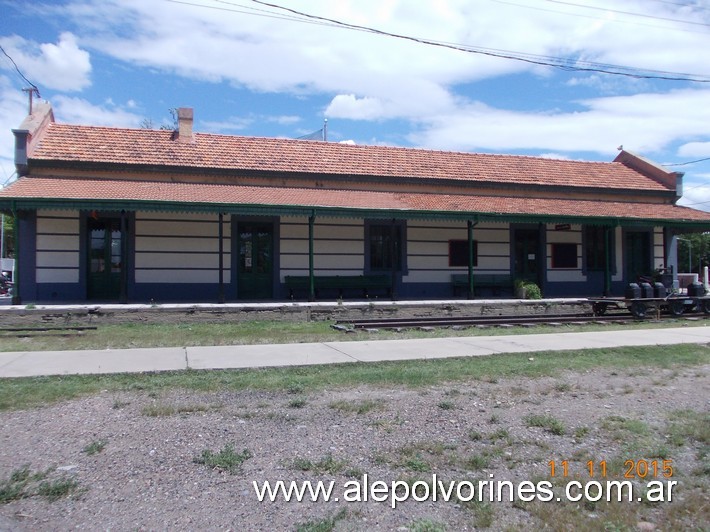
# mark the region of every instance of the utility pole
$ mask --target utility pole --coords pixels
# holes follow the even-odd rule
[[[32,116],[33,110],[33,96],[35,95],[39,98],[40,96],[39,91],[36,87],[33,87],[29,88],[23,88],[22,90],[23,92],[27,92],[29,97],[29,110],[28,114]]]

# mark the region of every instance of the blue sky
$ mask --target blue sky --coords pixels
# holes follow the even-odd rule
[[[54,109],[57,122],[134,127],[148,120],[156,127],[172,123],[169,108],[194,107],[196,131],[230,134],[295,138],[320,129],[327,117],[329,141],[612,161],[619,145],[662,164],[691,163],[669,168],[685,172],[685,196],[679,203],[710,211],[710,159],[710,145],[710,0],[447,0],[419,2],[408,0],[273,0],[273,4],[312,15],[436,43],[454,45],[465,51],[351,29],[249,0],[74,0],[34,1],[1,0],[0,45]],[[27,96],[20,90],[27,85],[8,58],[0,54],[0,183],[14,178],[12,127],[18,127],[27,112]],[[699,79],[706,82],[646,79],[552,67],[476,53],[484,49],[493,53],[575,66],[589,65],[615,70],[620,66],[635,74]]]

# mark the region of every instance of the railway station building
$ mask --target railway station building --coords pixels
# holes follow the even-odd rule
[[[675,205],[682,194],[682,175],[622,149],[612,162],[587,162],[512,155],[483,154],[198,133],[193,130],[193,109],[179,108],[177,131],[85,126],[56,123],[49,103],[40,103],[14,133],[18,179],[0,192],[0,209],[16,216],[16,302],[221,302],[355,298],[431,299],[513,297],[516,280],[535,282],[545,297],[622,295],[627,283],[660,271],[677,272],[677,237],[685,232],[710,231],[710,213]]]

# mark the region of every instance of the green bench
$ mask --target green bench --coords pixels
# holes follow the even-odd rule
[[[483,288],[490,289],[494,295],[500,295],[504,290],[513,292],[513,284],[512,277],[508,274],[474,274],[474,293],[478,292]],[[459,290],[467,291],[469,286],[468,281],[468,274],[451,274],[451,281],[454,297]]]
[[[338,275],[334,276],[314,276],[314,287],[317,297],[320,291],[328,290],[337,291],[339,297],[343,297],[345,291],[362,290],[363,296],[367,298],[371,290],[385,290],[387,295],[391,295],[391,286],[392,280],[391,276],[385,275]],[[289,291],[289,297],[294,300],[294,292],[304,292],[308,295],[310,280],[309,276],[285,276],[285,284]]]

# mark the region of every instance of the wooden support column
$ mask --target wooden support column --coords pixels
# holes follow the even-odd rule
[[[223,230],[223,213],[218,213],[218,258],[219,262],[218,277],[218,303],[222,304],[225,303],[224,278],[224,253]]]
[[[128,301],[127,292],[128,268],[128,238],[127,215],[125,210],[121,210],[120,221],[121,247],[121,262],[120,283],[119,302],[124,304]]]
[[[605,227],[604,234],[605,267],[604,274],[604,289],[603,296],[609,296],[611,292],[611,232],[613,229],[613,227]]]
[[[20,251],[20,230],[19,232],[20,220],[13,201],[11,210],[14,220],[14,226],[13,230],[14,236],[14,246],[15,268],[13,272],[13,287],[12,304],[17,305],[21,304],[20,289],[20,281],[22,265],[20,261],[21,254]]]
[[[312,211],[312,213],[308,220],[309,224],[308,235],[308,245],[309,267],[309,284],[308,301],[315,301],[315,287],[314,264],[314,233],[315,211]]]
[[[391,222],[390,235],[390,246],[391,276],[391,297],[392,301],[396,301],[396,283],[397,279],[396,234],[396,220],[393,218]]]
[[[474,257],[473,234],[473,228],[475,224],[472,220],[468,220],[467,223],[468,251],[468,291],[468,299],[474,299],[474,280],[473,269]]]

